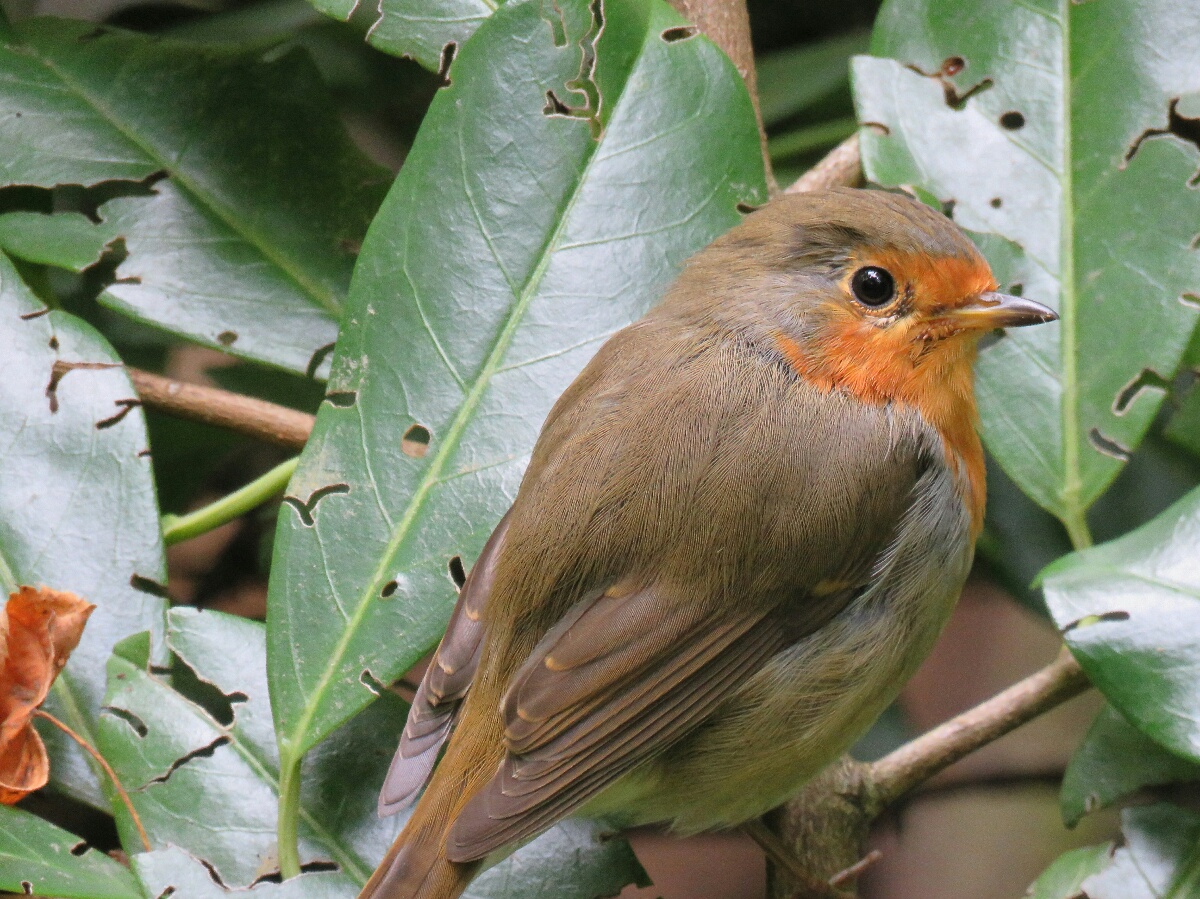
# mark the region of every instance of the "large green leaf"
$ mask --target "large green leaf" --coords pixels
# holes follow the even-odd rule
[[[1057,324],[1014,332],[981,354],[977,391],[988,448],[1023,490],[1066,523],[1078,546],[1088,541],[1084,513],[1110,482],[1146,432],[1187,344],[1200,306],[1186,297],[1200,292],[1200,257],[1193,245],[1200,213],[1200,193],[1192,188],[1200,153],[1175,110],[1176,99],[1200,89],[1200,6],[1186,2],[1032,0],[1018,4],[981,4],[966,0],[889,0],[880,14],[871,51],[882,58],[858,58],[852,68],[867,176],[884,185],[914,184],[953,204],[954,220],[967,228],[1008,238],[1012,245],[993,240],[987,249],[994,264],[1018,272],[1025,294],[1054,306],[1062,318]]]
[[[1064,822],[1072,827],[1086,814],[1108,806],[1143,787],[1183,781],[1200,781],[1200,765],[1169,752],[1135,728],[1112,705],[1106,705],[1099,713],[1081,744],[1072,756],[1063,779],[1060,801]]]
[[[1080,888],[1084,880],[1104,869],[1110,860],[1113,847],[1110,843],[1101,845],[1084,847],[1067,852],[1054,861],[1031,886],[1025,895],[1030,899],[1083,899]]]
[[[452,83],[435,98],[416,143],[364,244],[325,402],[280,519],[268,609],[270,690],[285,766],[373,699],[371,681],[391,682],[419,659],[439,637],[455,596],[446,565],[458,554],[470,561],[511,501],[541,424],[552,403],[608,335],[648,310],[687,257],[738,221],[737,203],[762,201],[765,191],[752,110],[740,76],[708,39],[666,40],[660,35],[681,20],[662,2],[609,0],[601,23],[584,2],[504,4],[462,48],[451,71]]]
[[[90,848],[78,837],[18,808],[0,805],[0,890],[71,899],[143,899],[143,895],[134,877],[128,869],[102,853]]]
[[[351,145],[311,64],[297,51],[267,63],[241,52],[154,39],[75,22],[33,20],[0,37],[0,105],[10,113],[0,119],[0,185],[104,187],[83,195],[99,205],[103,234],[129,252],[101,302],[200,342],[285,368],[305,372],[318,349],[333,342],[356,250],[390,177]],[[80,227],[77,218],[52,216],[44,222],[44,246],[17,251],[71,268],[81,255],[68,246]]]
[[[334,872],[306,873],[282,883],[262,882],[249,889],[234,888],[215,880],[211,871],[200,859],[177,847],[172,846],[135,856],[132,861],[133,867],[145,889],[146,895],[158,899],[174,896],[183,899],[323,899],[353,899],[357,891],[348,885],[344,876]]]
[[[157,585],[165,581],[165,567],[143,415],[128,403],[135,393],[112,348],[89,326],[65,312],[48,310],[29,291],[6,256],[0,252],[0,337],[5,359],[0,385],[0,584],[5,595],[21,584],[42,584],[77,593],[97,606],[65,671],[56,682],[49,701],[52,712],[84,735],[91,735],[102,702],[104,666],[114,644],[131,633],[152,629],[161,636],[164,604]],[[85,756],[55,729],[43,731],[52,751],[52,782],[86,801],[108,806]],[[52,381],[52,368],[58,359],[92,365]]]
[[[1200,491],[1195,490],[1147,524],[1120,539],[1074,554],[1051,566],[1043,577],[1047,604],[1057,624],[1065,630],[1065,639],[1091,680],[1124,716],[1154,741],[1180,755],[1200,762],[1200,511]]]
[[[155,849],[173,845],[208,863],[228,888],[242,888],[277,870],[274,829],[279,773],[266,681],[265,633],[262,624],[214,612],[177,609],[170,612],[167,642],[191,675],[177,671],[174,680],[148,669],[136,653],[124,647],[110,659],[108,692],[99,730],[100,746],[129,791]],[[398,698],[390,695],[309,756],[307,790],[301,798],[302,861],[336,863],[344,895],[353,896],[398,830],[394,822],[380,820],[375,813],[376,789],[390,759],[394,734],[408,711]],[[117,814],[125,847],[139,845],[128,816]]]
[[[1115,851],[1111,864],[1082,883],[1082,890],[1088,899],[1193,899],[1200,894],[1200,815],[1169,805],[1159,805],[1127,809],[1122,814],[1122,831],[1126,844]]]

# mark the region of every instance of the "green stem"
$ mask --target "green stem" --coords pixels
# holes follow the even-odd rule
[[[300,864],[298,844],[298,824],[300,801],[300,764],[303,756],[294,759],[289,756],[280,755],[280,771],[277,834],[278,845],[277,850],[281,876],[285,880],[298,876],[300,872]]]
[[[810,126],[772,138],[768,142],[768,151],[772,161],[790,158],[835,145],[854,133],[858,127],[856,119],[851,116]]]
[[[282,463],[249,484],[206,506],[182,516],[167,515],[163,517],[162,524],[164,543],[169,546],[211,531],[243,515],[284,491],[299,461],[299,456]]]
[[[1063,517],[1062,520],[1074,549],[1079,550],[1093,546],[1093,539],[1086,518],[1085,510],[1076,510],[1071,514]]]

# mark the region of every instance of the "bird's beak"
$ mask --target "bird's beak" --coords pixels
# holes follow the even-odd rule
[[[956,325],[966,330],[991,330],[1001,328],[1016,327],[1048,322],[1058,319],[1057,313],[1042,304],[1020,297],[994,292],[984,292],[967,305],[954,310],[950,316]]]

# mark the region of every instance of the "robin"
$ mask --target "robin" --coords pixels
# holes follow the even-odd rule
[[[961,591],[984,515],[985,475],[971,368],[979,336],[995,329],[1052,321],[1056,313],[1031,300],[1000,294],[988,264],[964,234],[943,215],[902,195],[836,188],[780,198],[762,208],[690,260],[659,306],[609,340],[554,406],[541,432],[515,501],[492,534],[463,587],[446,632],[419,688],[379,801],[381,814],[397,811],[426,787],[411,819],[360,896],[372,899],[454,899],[483,867],[572,813],[601,816],[620,826],[662,821],[681,835],[739,825],[784,802],[866,731],[927,654]]]

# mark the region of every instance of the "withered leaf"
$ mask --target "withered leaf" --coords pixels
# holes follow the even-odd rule
[[[32,725],[33,713],[45,699],[53,682],[64,666],[79,641],[88,618],[95,606],[69,592],[24,586],[11,594],[4,609],[0,611],[0,802],[12,805],[28,793],[45,785],[49,774],[49,761],[44,744]]]

